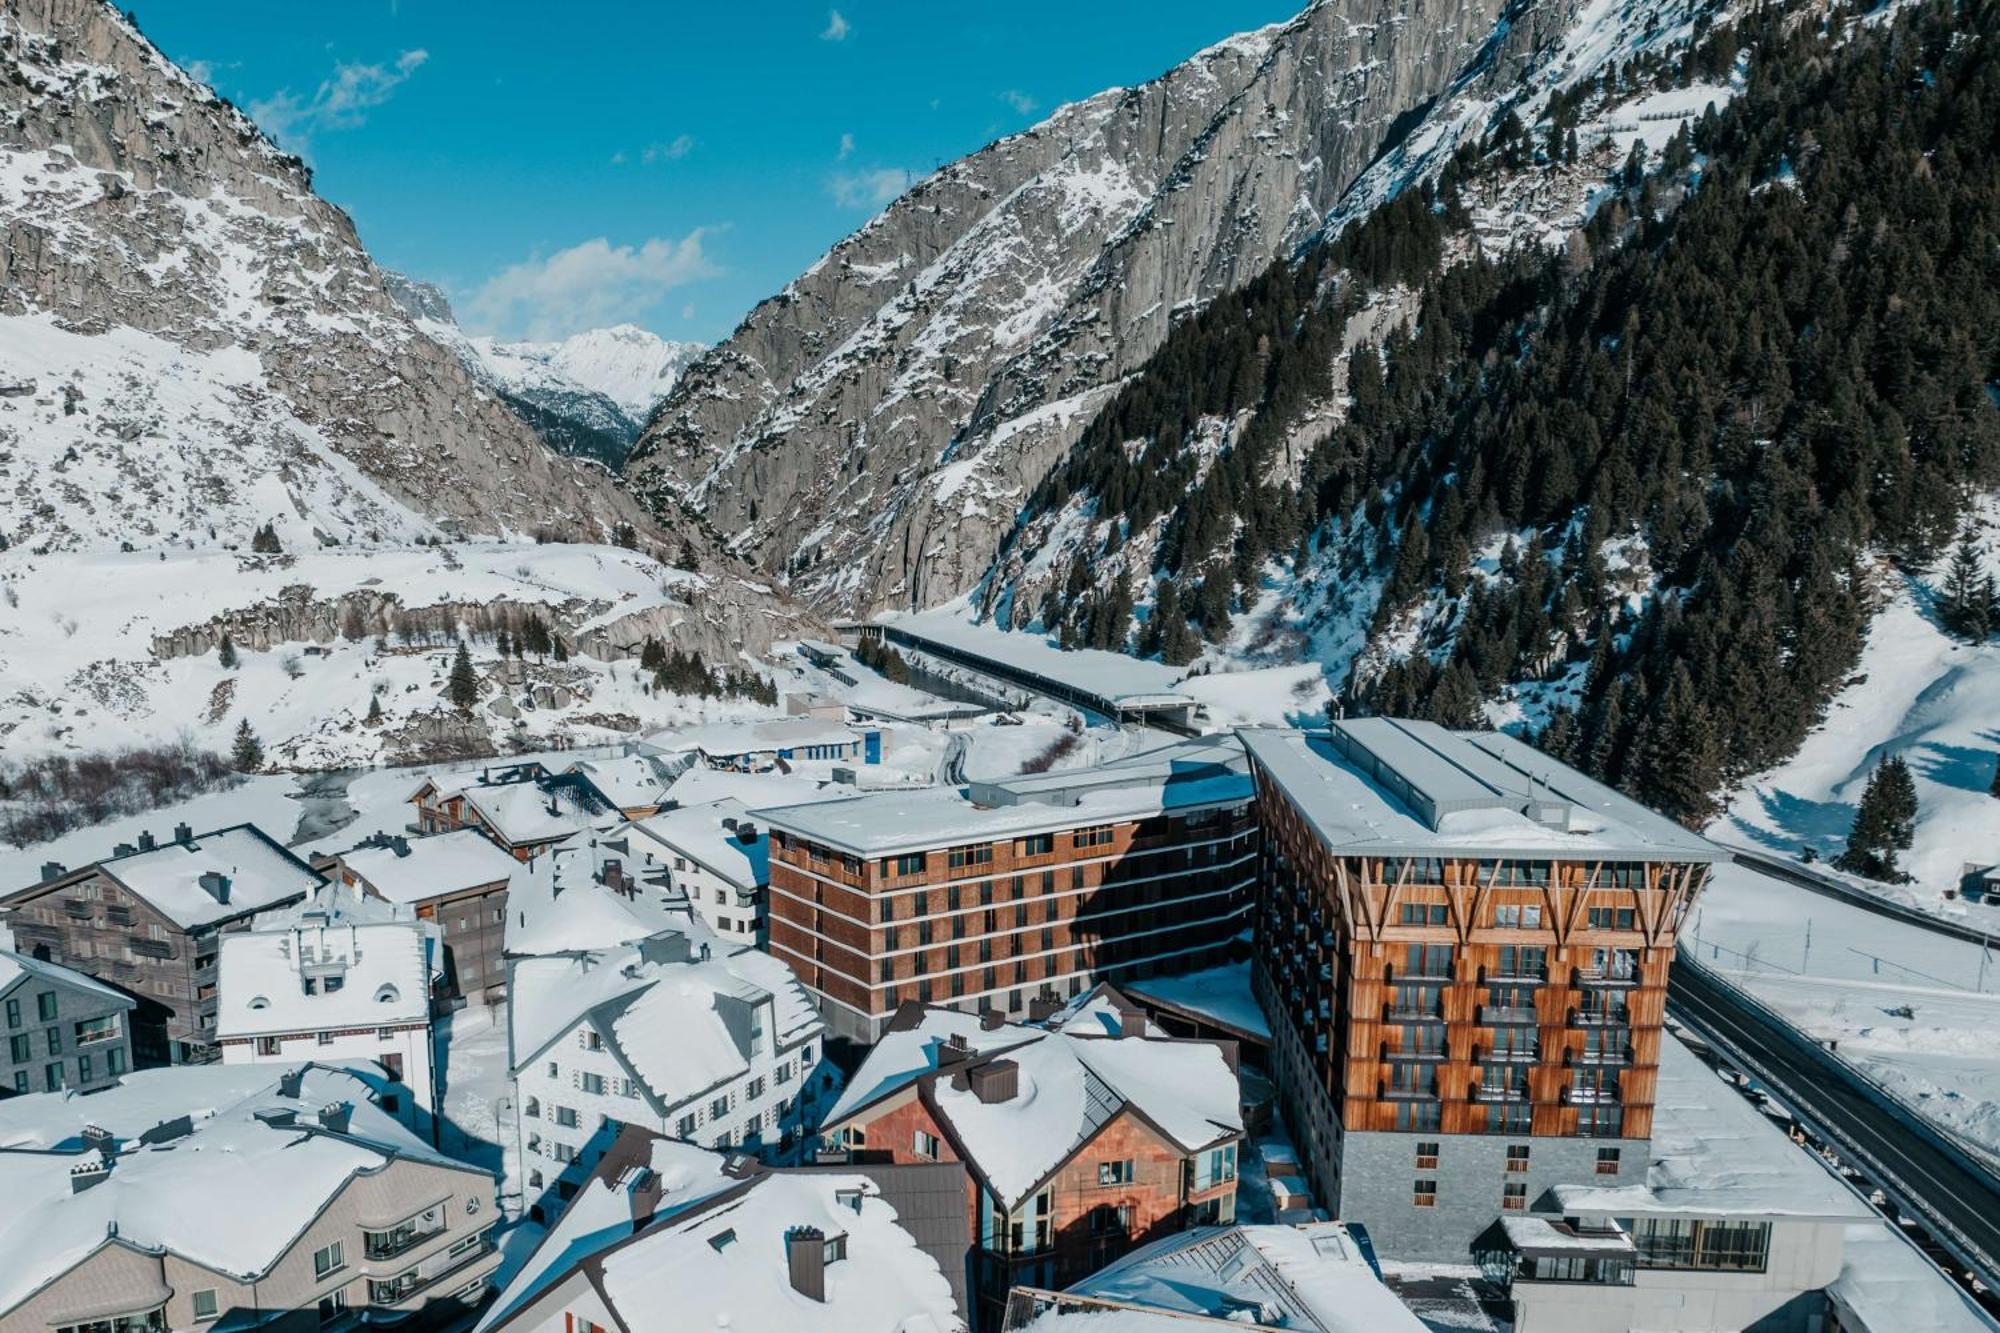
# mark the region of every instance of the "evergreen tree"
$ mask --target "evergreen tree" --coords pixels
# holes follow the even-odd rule
[[[1994,777],[1989,787],[1989,793],[1996,797],[2000,797],[2000,756],[1997,756]]]
[[[282,546],[272,523],[267,522],[254,531],[250,549],[253,553],[270,554],[282,552]]]
[[[462,640],[458,646],[448,678],[446,692],[447,699],[461,711],[469,711],[478,699],[479,683],[466,645]]]
[[[218,648],[218,665],[225,670],[235,670],[239,664],[239,658],[230,635],[226,630],[222,635]]]
[[[569,655],[563,640],[559,634],[551,634],[551,641],[552,657],[556,663],[563,663],[567,661]]]
[[[628,550],[637,548],[638,540],[636,529],[630,523],[620,522],[614,526],[613,535],[614,544]]]
[[[680,569],[690,571],[698,571],[700,566],[698,554],[690,539],[683,538],[676,564]]]
[[[371,727],[381,725],[384,719],[379,695],[371,694],[370,704],[364,722]]]
[[[510,656],[510,633],[503,627],[496,632],[496,654],[503,659]]]
[[[1835,862],[1841,869],[1881,881],[1900,882],[1907,878],[1901,871],[1895,854],[1912,846],[1919,801],[1908,764],[1899,755],[1884,759],[1871,775],[1857,808],[1846,847]]]
[[[258,771],[264,764],[264,754],[261,742],[246,719],[241,720],[235,733],[232,748],[232,764],[238,771],[247,773]]]
[[[1968,528],[1962,533],[1954,551],[1939,598],[1939,613],[1949,630],[1974,642],[1983,642],[1990,634],[1994,604],[1993,587],[1990,577],[1982,572],[1980,555],[1972,531]]]

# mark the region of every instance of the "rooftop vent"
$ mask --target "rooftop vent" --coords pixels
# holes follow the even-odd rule
[[[410,855],[410,847],[408,838],[401,835],[392,835],[389,839],[389,847],[399,859]]]
[[[193,842],[193,835],[191,827],[186,822],[175,824],[174,835],[175,842],[183,846],[191,846]]]
[[[156,849],[157,843],[155,836],[148,831],[142,829],[137,838],[137,844],[140,851],[150,852]]]
[[[961,1064],[971,1058],[972,1051],[962,1034],[953,1033],[939,1048],[937,1054],[937,1063],[940,1068]]]
[[[121,842],[114,845],[114,856],[121,857],[133,855],[138,850],[133,843]]]
[[[970,1068],[967,1075],[971,1092],[984,1104],[1001,1104],[1012,1100],[1018,1093],[1018,1065],[1012,1060],[998,1059]]]
[[[826,1237],[820,1229],[810,1226],[801,1226],[790,1229],[786,1235],[787,1265],[791,1285],[799,1294],[817,1302],[825,1303]]]
[[[281,1074],[279,1080],[279,1095],[288,1099],[298,1099],[301,1094],[306,1068],[302,1066]]]
[[[81,1138],[88,1147],[101,1147],[112,1142],[113,1138],[111,1131],[94,1123],[87,1123],[82,1127]]]
[[[721,821],[721,825],[726,831],[734,832],[738,826],[738,821],[736,817],[732,816],[724,816]]]
[[[60,878],[67,872],[64,863],[50,861],[42,863],[41,870],[41,882],[48,882]]]
[[[1061,1000],[1053,994],[1046,993],[1032,998],[1029,1007],[1029,1018],[1031,1022],[1039,1023],[1047,1020],[1060,1011],[1063,1006]]]
[[[139,1142],[146,1146],[175,1142],[192,1134],[192,1117],[186,1114],[161,1122],[139,1136]]]
[[[228,905],[230,901],[231,878],[216,871],[203,872],[199,879],[200,887],[221,905]]]
[[[111,1160],[101,1155],[95,1155],[74,1165],[68,1170],[72,1194],[79,1194],[104,1182],[113,1170]]]
[[[981,1012],[981,1027],[983,1031],[994,1031],[1000,1029],[1005,1023],[1005,1015],[997,1009],[989,1007]]]
[[[291,1128],[297,1125],[297,1113],[295,1109],[274,1107],[257,1110],[254,1114],[258,1121],[272,1128]]]
[[[760,836],[757,827],[754,823],[745,822],[739,825],[736,831],[739,841],[746,845],[754,845]]]
[[[690,943],[688,936],[675,930],[655,935],[640,941],[637,948],[642,963],[659,965],[685,963],[691,960]]]
[[[321,1107],[317,1116],[320,1127],[330,1133],[345,1134],[348,1130],[353,1108],[350,1101],[336,1101]]]

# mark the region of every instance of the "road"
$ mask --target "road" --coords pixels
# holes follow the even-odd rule
[[[1671,974],[1669,1004],[1675,1016],[1726,1052],[1869,1179],[1913,1215],[1989,1287],[2000,1287],[2000,1180],[1964,1152],[1933,1142],[1869,1098],[1857,1080],[1831,1079],[1825,1068],[1788,1043],[1779,1027],[1703,971],[1677,959]]]

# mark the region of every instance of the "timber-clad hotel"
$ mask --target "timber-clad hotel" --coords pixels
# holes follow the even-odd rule
[[[815,993],[835,1032],[873,1042],[909,1000],[1017,1015],[1040,999],[1073,997],[1094,984],[1219,964],[1254,930],[1252,982],[1272,1026],[1271,1073],[1302,1163],[1329,1209],[1367,1219],[1379,1250],[1401,1257],[1460,1260],[1503,1214],[1531,1209],[1557,1183],[1644,1183],[1670,962],[1677,934],[1719,851],[1679,825],[1505,735],[1370,717],[1309,731],[1252,727],[1085,770],[762,811],[771,828],[771,946]]]

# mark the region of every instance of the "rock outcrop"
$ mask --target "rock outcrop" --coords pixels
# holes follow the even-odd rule
[[[1227,40],[1148,83],[1084,100],[927,178],[750,315],[735,334],[690,368],[637,447],[627,475],[659,512],[690,502],[749,557],[822,608],[851,613],[937,603],[963,592],[982,577],[1029,491],[1071,444],[1111,390],[1159,346],[1178,316],[1238,287],[1312,235],[1360,172],[1448,89],[1506,84],[1573,19],[1577,0],[1323,0],[1290,22]]]

